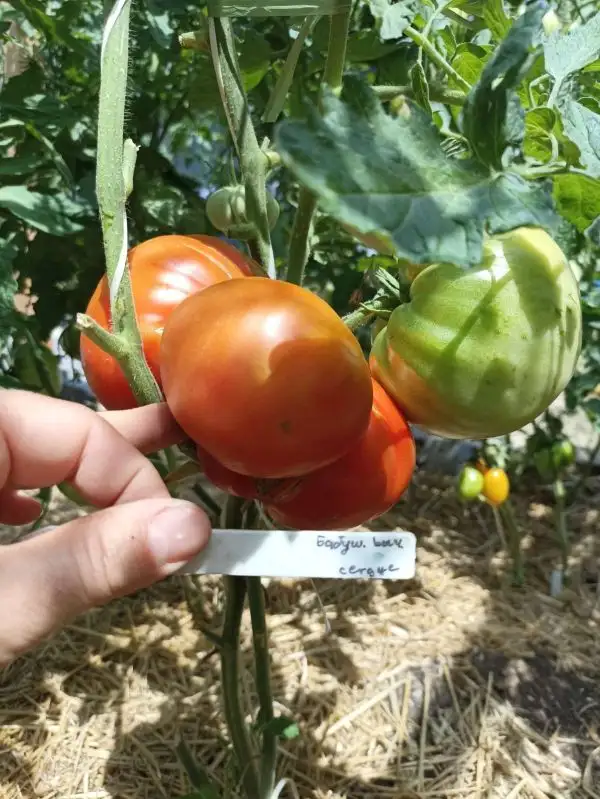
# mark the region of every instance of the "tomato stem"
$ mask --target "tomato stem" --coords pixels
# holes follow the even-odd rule
[[[117,359],[139,404],[148,404],[162,400],[162,395],[144,357],[141,338],[137,324],[127,259],[127,229],[126,200],[132,189],[137,147],[131,140],[124,141],[124,115],[127,83],[129,22],[131,2],[127,0],[122,3],[108,3],[101,55],[101,73],[97,138],[97,158],[96,187],[104,245],[107,278],[109,286],[112,333],[100,332],[97,325],[87,318],[78,317],[78,326],[94,343]]]
[[[270,123],[276,122],[283,109],[288,92],[292,82],[295,70],[305,39],[312,30],[316,22],[317,18],[313,16],[309,16],[305,18],[298,34],[291,46],[285,62],[268,102],[262,117],[263,122]]]
[[[258,776],[255,763],[255,756],[241,704],[240,697],[239,650],[240,629],[244,606],[246,590],[246,580],[240,577],[225,577],[225,592],[226,600],[221,649],[220,648],[222,686],[225,716],[236,759],[241,772],[241,781],[248,799],[256,799],[260,797]]]
[[[317,205],[317,199],[308,189],[301,187],[299,193],[298,204],[291,233],[288,252],[288,267],[286,277],[288,281],[301,285],[303,281],[305,268],[309,258],[311,249],[310,238],[313,224],[313,220]],[[350,17],[350,12],[345,11],[330,16],[330,25],[327,57],[323,77],[324,83],[330,87],[335,93],[339,93],[342,84]]]
[[[141,405],[162,401],[162,395],[153,375],[147,366],[143,352],[141,339],[138,332],[139,341],[129,335],[110,333],[99,325],[90,317],[84,314],[78,314],[76,318],[76,327],[101,349],[115,359],[119,364],[136,398]],[[138,328],[134,312],[131,320],[136,329]]]
[[[499,506],[498,511],[503,521],[508,533],[508,541],[509,553],[513,562],[513,580],[516,585],[521,586],[524,582],[524,568],[521,544],[522,537],[516,522],[514,511],[510,500],[506,500],[503,504]]]
[[[262,738],[262,751],[260,773],[260,799],[269,799],[274,788],[277,751],[277,738],[270,723],[274,717],[272,692],[270,677],[270,660],[263,588],[260,578],[250,576],[247,580],[247,592],[252,624],[256,687],[260,704],[260,710],[258,719]]]
[[[435,48],[428,38],[411,26],[407,26],[404,30],[404,34],[414,41],[430,59],[433,63],[441,69],[467,92],[471,91],[471,86],[443,57]]]
[[[208,18],[211,53],[224,109],[235,148],[238,154],[245,187],[246,207],[249,219],[255,227],[257,248],[260,254],[260,261],[270,277],[275,278],[276,273],[268,220],[266,189],[266,177],[269,160],[259,145],[251,118],[248,100],[243,84],[238,62],[233,32],[229,18]]]

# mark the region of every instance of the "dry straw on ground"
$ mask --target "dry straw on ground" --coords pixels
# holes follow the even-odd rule
[[[485,508],[460,507],[448,483],[421,476],[397,510],[380,521],[379,527],[412,529],[420,537],[417,581],[320,581],[317,586],[330,625],[329,633],[311,581],[271,581],[267,586],[275,693],[278,710],[298,720],[301,736],[281,744],[281,772],[293,780],[301,799],[533,798],[600,797],[600,606],[596,536],[600,511],[597,493],[589,494],[570,514],[574,538],[574,586],[558,600],[548,597],[548,576],[556,561],[551,513],[543,500],[516,499],[529,553],[528,586],[522,590],[510,589],[492,517]],[[173,749],[181,735],[230,798],[237,795],[221,716],[217,657],[196,627],[185,596],[203,600],[193,608],[209,622],[218,620],[221,598],[217,579],[174,579],[86,616],[39,650],[10,667],[0,678],[0,795],[13,799],[131,799],[177,797],[191,790]],[[247,621],[244,634],[244,689],[251,698],[251,658]],[[294,796],[287,786],[281,797]]]

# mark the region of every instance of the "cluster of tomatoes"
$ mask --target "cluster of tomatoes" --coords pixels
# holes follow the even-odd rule
[[[502,468],[496,467],[488,467],[484,461],[478,460],[475,465],[466,465],[460,473],[458,483],[458,491],[461,498],[468,501],[482,499],[494,506],[498,506],[502,504],[508,499],[510,491],[510,484],[508,476]]]
[[[298,529],[345,529],[373,519],[394,505],[409,484],[415,465],[415,444],[404,415],[372,375],[358,341],[331,307],[314,293],[290,283],[256,276],[256,265],[235,248],[214,236],[157,236],[131,249],[128,260],[136,312],[146,359],[163,392],[174,418],[197,447],[198,459],[208,479],[229,493],[260,501],[275,523]],[[110,410],[137,405],[118,363],[83,336],[80,351],[88,382],[101,403]],[[106,329],[111,328],[107,280],[103,278],[89,304],[87,314]]]
[[[259,266],[226,242],[211,236],[163,236],[142,243],[128,254],[133,292],[146,359],[177,422],[198,447],[198,458],[210,480],[231,493],[260,501],[276,523],[296,528],[341,529],[355,526],[381,514],[396,502],[409,483],[415,464],[415,446],[406,420],[442,437],[481,439],[507,434],[531,422],[558,396],[572,376],[581,348],[581,309],[577,281],[562,250],[543,229],[523,227],[484,240],[482,263],[466,270],[447,262],[414,267],[410,273],[410,301],[396,306],[386,323],[379,321],[368,364],[354,335],[326,302],[300,286],[260,276]],[[81,356],[91,389],[107,408],[134,407],[134,399],[118,364],[84,337]],[[244,214],[245,194],[230,187],[214,194],[210,210],[217,228],[239,231]],[[478,477],[473,470],[463,481],[464,490],[500,503],[503,491],[485,487],[500,478],[494,470]],[[87,310],[100,325],[110,328],[108,286],[103,279]],[[274,206],[268,222],[277,221]]]

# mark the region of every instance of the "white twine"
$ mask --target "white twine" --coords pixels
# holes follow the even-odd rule
[[[294,798],[295,799],[301,799],[294,781],[289,778],[282,778],[277,785],[274,790],[269,799],[279,799],[280,796],[284,788],[287,786],[289,787]]]
[[[113,308],[125,270],[127,262],[128,238],[128,228],[126,211],[124,207],[122,218],[122,228],[123,232],[121,248],[116,268],[109,285],[110,305],[111,309]],[[116,0],[107,18],[104,29],[101,50],[101,76],[103,70],[104,60],[107,43],[118,19],[127,4],[131,0]]]

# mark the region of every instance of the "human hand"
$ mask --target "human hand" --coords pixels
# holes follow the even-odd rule
[[[0,665],[5,665],[81,613],[168,576],[204,548],[210,536],[210,523],[202,510],[191,503],[171,498],[157,471],[143,455],[179,442],[184,438],[164,403],[126,411],[96,413],[82,406],[23,391],[0,390],[0,523],[19,525],[34,521],[41,509],[36,499],[20,494],[20,490],[49,486],[68,480],[90,504],[105,510],[69,522],[33,538],[0,547]]]

